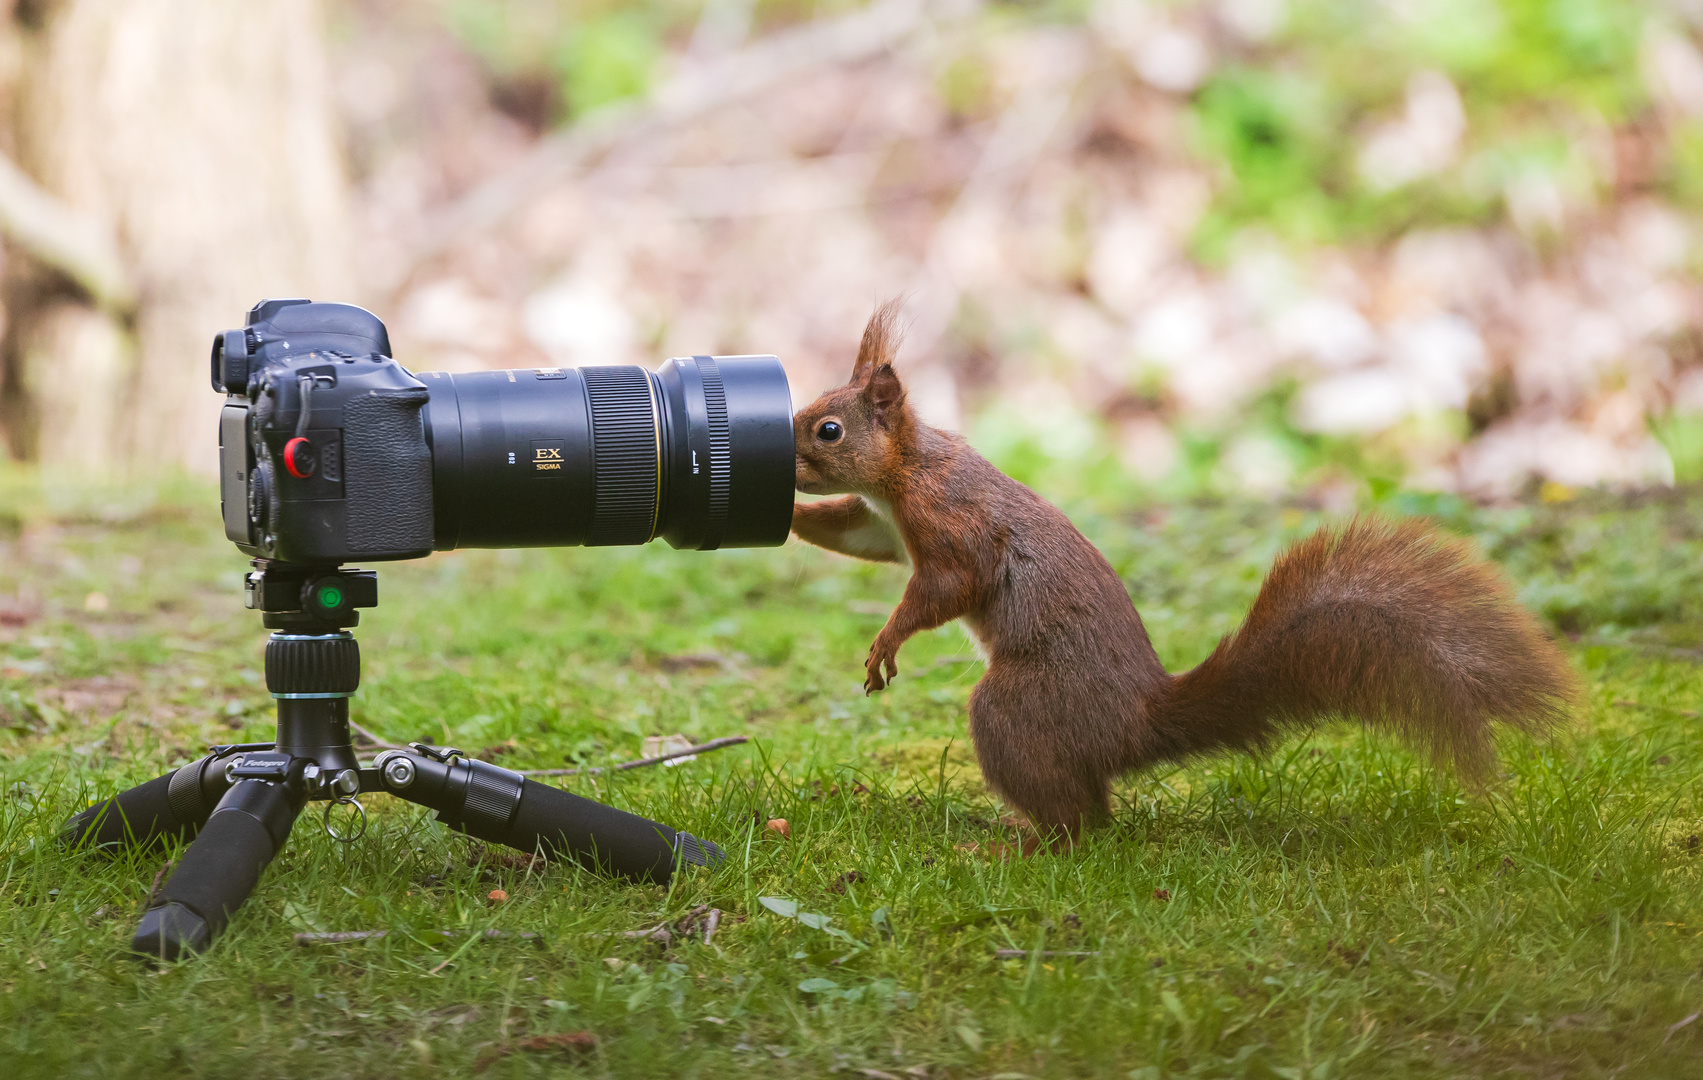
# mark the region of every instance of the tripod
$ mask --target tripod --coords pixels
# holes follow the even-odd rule
[[[90,807],[71,818],[60,838],[72,848],[141,846],[195,837],[144,915],[131,943],[133,952],[168,961],[205,950],[257,885],[261,873],[285,842],[308,801],[325,802],[325,830],[350,843],[364,833],[366,818],[356,796],[384,792],[437,811],[437,820],[469,836],[548,857],[567,857],[595,870],[665,884],[678,865],[715,865],[725,857],[717,845],[636,815],[527,779],[519,773],[469,758],[458,749],[419,742],[380,753],[370,766],[361,766],[351,742],[347,701],[359,685],[359,648],[348,628],[359,623],[356,608],[376,606],[376,573],[258,561],[247,579],[247,607],[260,610],[272,634],[265,650],[266,685],[276,699],[277,727],[273,743],[215,746],[202,758]],[[340,836],[330,827],[331,810],[340,803],[356,806],[362,828],[353,836]]]

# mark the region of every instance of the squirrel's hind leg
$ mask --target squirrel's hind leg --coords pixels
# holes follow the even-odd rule
[[[1058,850],[1069,845],[1085,829],[1109,818],[1109,776],[1094,768],[1080,747],[1072,745],[1070,725],[1047,722],[1047,710],[1058,707],[1036,682],[996,663],[972,693],[969,708],[970,730],[983,775],[992,790],[1023,814],[1039,842]],[[1034,846],[1025,841],[1024,852],[1030,853]]]

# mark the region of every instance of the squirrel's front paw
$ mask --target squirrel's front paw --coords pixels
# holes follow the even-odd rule
[[[866,695],[883,689],[898,673],[896,662],[896,650],[888,646],[879,637],[871,647],[866,664],[866,679],[864,685]]]

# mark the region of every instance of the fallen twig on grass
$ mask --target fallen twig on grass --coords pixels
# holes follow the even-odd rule
[[[529,770],[519,770],[522,775],[533,776],[562,776],[601,773],[607,771],[623,771],[662,763],[671,760],[711,751],[746,742],[750,737],[741,735],[716,738],[699,745],[629,762],[622,763],[607,769],[597,767]],[[351,720],[349,724],[350,730],[358,739],[374,748],[389,750],[402,750],[408,748],[385,740]]]
[[[690,756],[747,742],[750,737],[741,735],[716,738],[699,745],[616,765],[608,769],[598,767],[530,770],[519,770],[523,776],[564,776],[584,774],[597,774],[608,771],[622,771],[654,765],[678,758]]]
[[[1621,699],[1611,702],[1615,707],[1658,711],[1665,712],[1687,718],[1697,718],[1699,714],[1697,710],[1687,710],[1664,705],[1648,704],[1630,700]]]
[[[672,943],[674,935],[668,928],[665,922],[649,929],[641,930],[592,932],[585,936],[595,938],[618,938],[628,940],[650,940],[666,947]]]
[[[695,932],[701,931],[703,943],[707,944],[718,928],[722,914],[720,909],[704,905],[699,905],[674,923],[674,932],[683,938],[688,937]]]
[[[999,949],[994,952],[997,959],[1025,959],[1032,956],[1040,958],[1078,958],[1096,956],[1101,954],[1097,951],[1066,951],[1044,950],[1008,949]]]
[[[406,747],[383,740],[351,719],[348,723],[351,731],[355,736],[364,742],[380,749],[406,749]]]
[[[152,907],[157,896],[162,883],[168,876],[175,864],[175,860],[167,860],[158,870],[153,880],[144,906],[148,908]]]
[[[393,932],[387,929],[328,932],[303,932],[294,934],[294,943],[300,947],[320,944],[340,944],[359,941],[382,939]],[[540,935],[530,932],[519,932],[488,929],[475,936],[490,940],[512,939],[517,940],[527,940],[542,943]],[[453,938],[464,936],[464,931],[443,930],[428,932],[434,936]]]

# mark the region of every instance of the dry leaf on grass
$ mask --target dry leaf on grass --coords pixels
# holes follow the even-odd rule
[[[575,1057],[591,1053],[597,1048],[597,1037],[588,1031],[580,1031],[532,1036],[512,1042],[492,1047],[480,1054],[474,1065],[475,1072],[482,1072],[500,1059],[516,1052],[535,1053],[548,1053],[568,1057]]]

